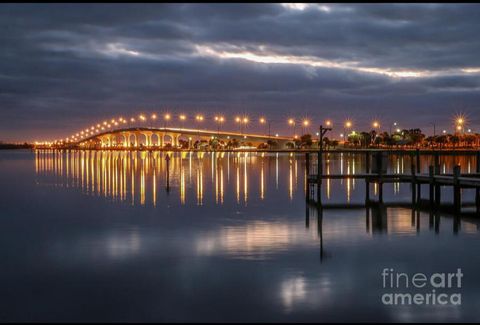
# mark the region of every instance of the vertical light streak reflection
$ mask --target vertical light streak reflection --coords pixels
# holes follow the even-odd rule
[[[240,175],[239,166],[238,157],[236,158],[237,160],[235,165],[236,169],[236,194],[237,204],[241,203],[240,202]]]
[[[351,179],[349,176],[346,181],[347,189],[347,202],[350,203],[351,197]],[[347,158],[346,162],[347,164],[347,175],[351,175],[350,168],[351,168],[350,164],[350,160]]]
[[[293,198],[293,166],[292,161],[293,160],[289,159],[289,199],[292,200]]]
[[[185,203],[186,194],[185,191],[185,170],[183,166],[182,165],[180,176],[180,202],[183,206]],[[190,155],[189,162],[189,168],[191,171],[191,157]]]
[[[141,205],[145,205],[145,161],[144,157],[141,157],[141,168],[140,187],[140,203]]]
[[[223,166],[222,164],[220,171],[220,202],[223,206],[224,200],[224,179]]]
[[[278,191],[279,185],[279,166],[278,157],[278,153],[276,153],[275,165],[276,181],[276,188]]]
[[[244,173],[243,178],[244,176],[244,201],[246,207],[248,200],[248,182],[247,165],[247,161],[248,153],[245,153],[244,158]]]
[[[261,165],[261,169],[260,186],[260,199],[263,200],[264,200],[264,184],[265,180],[264,173],[264,160],[262,159]]]
[[[203,205],[203,160],[202,158],[199,162],[197,169],[197,205]]]
[[[326,183],[326,191],[327,199],[330,199],[330,195],[331,195],[330,191],[331,191],[330,187],[331,183],[331,179],[329,178],[327,178]],[[326,174],[329,175],[330,175],[330,159],[327,159],[326,162]]]
[[[154,168],[152,172],[152,201],[154,208],[156,205],[156,173],[156,169]]]

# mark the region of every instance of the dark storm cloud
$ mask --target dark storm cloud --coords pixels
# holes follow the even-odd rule
[[[54,4],[48,5],[6,4],[0,6],[0,140],[33,139],[37,133],[50,137],[63,137],[100,119],[145,111],[162,110],[211,113],[223,111],[230,115],[244,111],[252,115],[263,113],[275,117],[275,129],[284,129],[284,119],[291,114],[310,117],[319,121],[327,116],[339,120],[349,117],[360,127],[366,127],[371,118],[377,117],[427,129],[433,120],[447,128],[452,115],[461,111],[468,113],[474,129],[480,128],[480,121],[477,117],[480,84],[478,55],[479,51],[480,4],[443,5],[431,4],[373,5],[312,5],[294,8],[273,4],[173,4],[167,5],[137,4]],[[420,72],[412,77],[393,77],[392,72]]]

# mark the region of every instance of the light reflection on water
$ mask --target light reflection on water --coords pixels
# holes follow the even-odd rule
[[[305,203],[305,168],[303,155],[264,153],[174,153],[170,161],[170,189],[166,189],[167,174],[165,153],[93,151],[0,153],[0,171],[2,205],[0,236],[4,249],[0,253],[6,267],[0,270],[6,292],[0,302],[5,308],[1,320],[161,320],[328,321],[351,320],[477,320],[476,294],[480,288],[476,275],[480,271],[477,256],[480,245],[477,219],[462,219],[458,225],[451,217],[403,208],[380,207],[321,211]],[[380,272],[386,266],[408,272],[449,271],[462,266],[466,281],[464,305],[447,309],[437,306],[385,308],[378,299],[382,292]],[[325,202],[361,203],[364,199],[363,180],[325,180],[324,187]],[[325,161],[325,173],[360,174],[365,166],[361,156],[350,154],[331,155]],[[385,191],[385,200],[407,202],[410,197],[408,184],[391,184]],[[441,158],[445,170],[451,170],[456,161],[465,170],[476,164],[470,157]],[[391,156],[392,172],[409,172],[409,157]],[[424,159],[421,169],[426,170],[430,159]],[[378,193],[378,188],[372,184],[373,193]]]

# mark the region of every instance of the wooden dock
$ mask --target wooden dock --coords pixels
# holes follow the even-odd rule
[[[427,184],[429,187],[428,200],[430,209],[440,209],[445,205],[442,201],[441,194],[441,187],[453,187],[453,213],[457,215],[462,213],[462,207],[467,204],[462,202],[461,189],[475,189],[475,201],[473,204],[476,208],[476,214],[480,217],[480,151],[476,151],[476,170],[472,173],[460,173],[460,165],[453,166],[453,173],[440,173],[439,155],[444,153],[433,152],[423,153],[418,150],[411,153],[411,160],[410,173],[387,173],[388,168],[387,151],[366,151],[362,153],[365,158],[365,169],[362,173],[348,174],[323,174],[323,157],[324,153],[321,148],[317,154],[317,167],[315,172],[311,173],[312,168],[310,159],[311,153],[305,153],[307,180],[307,189],[306,198],[307,202],[315,202],[318,206],[322,207],[322,181],[325,179],[363,179],[365,182],[365,206],[374,203],[370,198],[370,184],[378,184],[378,199],[377,203],[383,203],[383,184],[390,183],[411,183],[411,205],[414,207],[419,205],[422,200],[421,192],[422,188],[421,185]],[[434,157],[434,164],[429,166],[429,170],[428,174],[420,172],[420,155],[430,155]]]

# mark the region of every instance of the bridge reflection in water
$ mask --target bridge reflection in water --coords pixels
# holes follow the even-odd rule
[[[279,189],[280,176],[279,165],[279,154],[254,153],[208,152],[184,152],[104,151],[76,150],[68,151],[46,150],[36,150],[35,165],[37,175],[54,182],[56,186],[81,188],[85,194],[101,196],[117,201],[123,201],[143,205],[156,205],[161,190],[165,192],[167,173],[166,155],[170,156],[168,176],[172,195],[178,195],[181,204],[185,204],[192,189],[196,198],[196,203],[201,206],[204,202],[205,190],[205,182],[209,180],[209,192],[213,191],[216,204],[224,204],[225,192],[234,193],[237,204],[247,204],[249,199],[249,190],[253,188],[261,201],[265,198],[267,187],[267,172],[275,174],[275,189]],[[291,200],[297,190],[299,179],[298,166],[300,158],[289,154],[288,183],[288,193]]]
[[[180,205],[219,205],[232,204],[246,207],[249,203],[262,204],[269,206],[281,200],[298,201],[303,200],[305,193],[305,176],[303,155],[270,153],[194,152],[148,152],[144,151],[36,150],[35,155],[35,170],[40,184],[48,184],[58,187],[81,189],[84,194],[104,197],[115,202],[123,202],[133,205],[157,207],[160,200],[170,197],[177,198]],[[438,234],[440,227],[440,215],[422,213],[425,217],[426,227],[421,226],[420,212],[406,208],[398,209],[381,206],[364,209],[366,231],[371,237],[378,233],[401,234],[416,234],[422,228],[433,230]],[[355,179],[325,180],[326,199],[333,201],[343,194],[349,202],[363,197],[362,188],[356,188]],[[336,173],[355,174],[356,170],[361,170],[363,159],[353,154],[338,154],[329,156],[325,161],[325,173]],[[457,220],[458,224],[453,224],[454,233],[461,229],[467,232],[477,232],[478,226],[476,221]],[[308,229],[313,220],[323,220],[323,215],[331,212],[316,211],[315,207],[307,206],[306,215],[306,225]],[[459,161],[467,170],[473,163],[467,156],[443,161],[443,169],[452,168]],[[393,156],[394,172],[402,173],[408,162],[409,157]],[[261,227],[247,228],[246,232],[259,231],[264,228],[280,234],[285,230],[272,228],[282,225],[265,225]],[[392,184],[392,197],[402,197],[401,184]],[[171,157],[169,164],[169,181],[171,190],[166,192],[167,164],[165,159],[167,154]],[[322,234],[321,222],[317,222],[319,239]],[[451,218],[447,218],[446,225],[455,222]],[[228,247],[230,243],[223,243]]]

